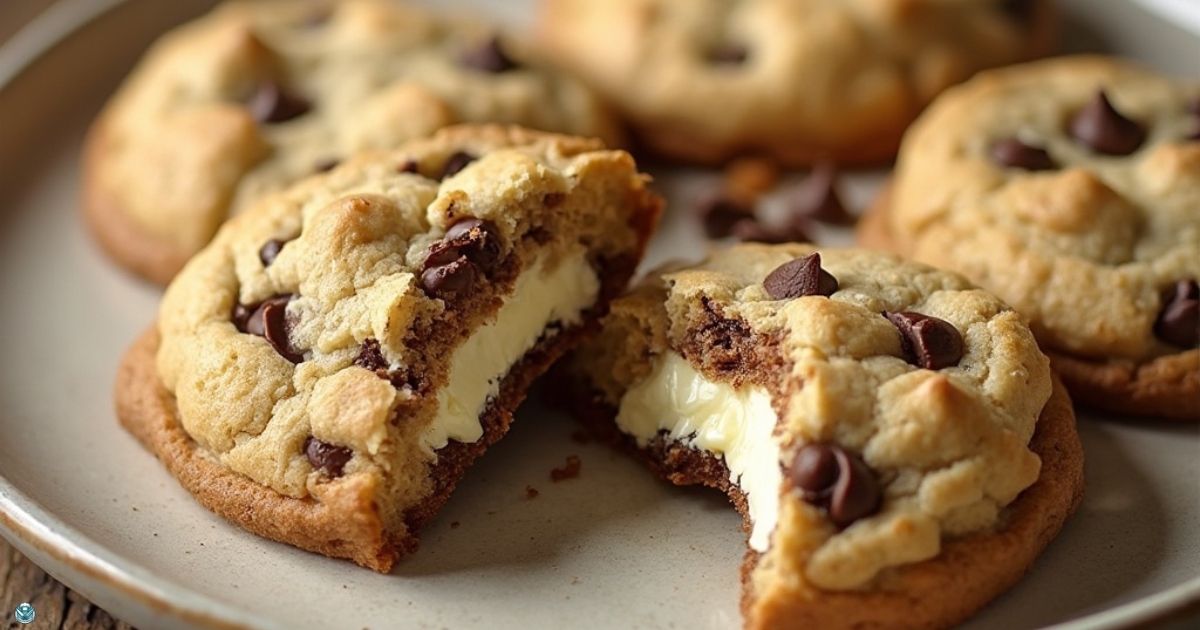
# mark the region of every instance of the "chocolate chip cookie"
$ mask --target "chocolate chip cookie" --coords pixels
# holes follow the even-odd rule
[[[719,163],[741,154],[763,154],[791,166],[806,166],[825,159],[843,165],[879,163],[894,157],[903,130],[936,94],[980,69],[1030,59],[1050,52],[1056,38],[1057,20],[1050,0],[980,0],[969,2],[886,0],[832,2],[805,0],[541,0],[536,35],[553,56],[619,107],[648,147],[670,157],[691,162]]]
[[[441,506],[472,461],[506,432],[530,382],[587,332],[610,299],[622,290],[640,258],[662,207],[629,155],[589,140],[504,127],[453,127],[397,150],[355,158],[329,172],[265,197],[225,226],[168,286],[156,325],[134,344],[123,360],[116,386],[118,416],[202,504],[253,533],[385,572],[417,544],[417,532]]]
[[[744,565],[742,606],[746,628],[943,629],[961,621],[1018,580],[1079,504],[1083,487],[1083,457],[1070,402],[1020,315],[958,275],[866,250],[818,249],[810,245],[744,244],[716,252],[696,266],[654,274],[613,304],[598,336],[579,350],[569,363],[576,409],[595,430],[639,452],[660,476],[677,484],[701,484],[726,491],[747,522],[749,548]]]
[[[1142,416],[1200,419],[1200,219],[1200,83],[1171,80],[1127,61],[1089,56],[1050,60],[986,73],[940,98],[906,135],[890,190],[860,228],[860,239],[962,273],[1022,311],[1076,400],[1105,410]]]
[[[83,205],[90,228],[103,249],[124,268],[163,285],[211,238],[220,224],[261,195],[331,166],[362,150],[388,149],[453,123],[506,123],[620,142],[617,123],[579,82],[546,67],[522,43],[472,19],[431,14],[394,0],[248,0],[223,4],[208,15],[163,36],[147,54],[93,124],[85,147]]]

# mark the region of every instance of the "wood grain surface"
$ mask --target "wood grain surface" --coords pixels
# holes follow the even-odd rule
[[[0,630],[132,630],[131,626],[115,619],[107,613],[51,577],[0,538],[0,615]],[[25,601],[35,608],[35,619],[31,624],[23,625],[14,620],[14,612],[17,606]]]

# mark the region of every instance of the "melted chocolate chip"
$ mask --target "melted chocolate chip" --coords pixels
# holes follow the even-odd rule
[[[811,242],[811,237],[805,229],[805,222],[797,220],[786,226],[780,227],[773,227],[767,226],[755,219],[750,218],[739,221],[733,225],[731,232],[740,242],[756,242],[770,244],[778,244],[796,242]]]
[[[447,159],[441,175],[438,179],[443,179],[455,175],[478,158],[470,153],[460,151],[453,154]]]
[[[336,158],[324,158],[317,161],[314,165],[314,172],[321,173],[330,171],[340,164],[340,160]]]
[[[474,284],[478,274],[476,266],[465,256],[461,256],[454,261],[425,269],[421,276],[423,288],[430,296],[450,301],[467,292]]]
[[[833,276],[820,267],[820,254],[814,253],[784,264],[771,272],[764,281],[764,288],[773,300],[788,300],[806,296],[820,295],[828,297],[838,290],[838,282]]]
[[[274,81],[260,84],[257,90],[247,104],[253,118],[260,123],[279,123],[288,121],[307,113],[311,108],[311,103],[306,99],[290,92]]]
[[[1137,150],[1146,139],[1146,132],[1139,124],[1123,116],[1110,103],[1104,91],[1099,90],[1093,100],[1072,118],[1070,125],[1071,136],[1098,153],[1113,155],[1127,155]]]
[[[417,174],[419,171],[419,165],[417,161],[413,159],[408,159],[398,167],[397,171],[401,173],[408,173]]]
[[[281,356],[296,365],[304,360],[303,354],[293,350],[290,341],[291,324],[287,318],[286,308],[293,296],[283,295],[265,301],[253,308],[237,305],[234,310],[233,321],[238,330],[244,333],[264,337]]]
[[[702,221],[707,238],[722,238],[731,234],[733,226],[740,221],[754,218],[754,208],[740,204],[725,196],[718,193],[701,200],[696,209]]]
[[[493,267],[500,257],[501,249],[498,233],[498,229],[493,222],[472,217],[460,220],[449,228],[442,242],[446,243],[457,250],[486,273]]]
[[[712,64],[724,66],[740,65],[745,63],[749,56],[748,49],[744,46],[736,44],[725,44],[710,50],[707,56],[707,60]]]
[[[464,53],[460,59],[463,66],[484,72],[498,74],[519,68],[520,66],[505,53],[501,42],[498,36],[493,36],[481,45]]]
[[[852,225],[856,218],[848,212],[841,201],[836,189],[837,169],[832,163],[823,162],[815,166],[808,178],[795,188],[790,196],[790,208],[793,215],[800,217],[837,225]]]
[[[264,267],[269,267],[275,260],[280,252],[289,241],[276,239],[273,239],[266,242],[259,250],[259,258]]]
[[[826,510],[832,523],[841,529],[847,527],[856,521],[876,513],[882,505],[882,494],[879,484],[872,470],[858,457],[847,452],[839,446],[821,443],[804,445],[798,452],[790,470],[791,479],[805,501]]]
[[[936,370],[955,365],[961,360],[964,350],[964,345],[961,334],[954,326],[945,320],[913,312],[884,312],[883,316],[896,326],[901,335],[901,343],[908,363],[927,369]]]
[[[305,442],[304,449],[307,460],[314,468],[322,470],[331,477],[337,477],[342,475],[345,466],[353,456],[353,452],[349,448],[324,442],[310,435]]]
[[[993,161],[1002,166],[1018,168],[1030,171],[1038,171],[1055,169],[1056,165],[1045,149],[1028,145],[1013,136],[998,141],[990,147],[990,156]]]
[[[1183,348],[1190,348],[1200,346],[1200,284],[1194,279],[1185,279],[1179,281],[1163,295],[1163,307],[1155,322],[1154,331],[1157,337],[1168,344]]]

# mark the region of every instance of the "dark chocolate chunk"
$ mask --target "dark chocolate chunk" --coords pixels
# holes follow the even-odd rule
[[[1028,145],[1013,136],[998,141],[990,147],[990,156],[994,162],[1006,167],[1013,167],[1031,171],[1051,170],[1057,167],[1045,149]]]
[[[935,370],[956,365],[962,357],[964,350],[964,345],[961,334],[954,326],[945,320],[914,312],[884,312],[883,316],[896,326],[900,333],[902,346],[908,363],[927,369]]]
[[[260,248],[259,257],[264,267],[269,267],[275,260],[280,252],[289,241],[277,239],[273,239],[268,241]]]
[[[314,172],[321,173],[330,171],[340,164],[340,159],[330,157],[318,160],[314,165]]]
[[[408,173],[417,174],[419,171],[419,165],[417,161],[410,158],[405,161],[397,170],[402,173]]]
[[[832,523],[840,528],[844,528],[863,518],[870,516],[880,509],[882,501],[882,491],[874,473],[858,456],[849,453],[837,445],[820,443],[806,445],[798,451],[790,471],[791,480],[805,501],[826,510]]]
[[[831,162],[822,162],[814,167],[808,178],[796,187],[790,195],[790,210],[794,216],[837,225],[853,225],[856,218],[848,212],[841,201],[836,189],[837,170]]]
[[[469,153],[459,151],[453,154],[448,158],[444,166],[443,171],[439,179],[444,179],[458,173],[471,163],[477,159],[477,157]]]
[[[708,238],[722,238],[731,234],[733,226],[740,221],[754,217],[754,208],[749,206],[738,203],[718,192],[700,201],[697,207],[697,212],[702,220],[705,232]]]
[[[499,259],[501,251],[498,228],[492,222],[472,217],[460,220],[448,229],[443,241],[451,244],[455,247],[473,263],[480,267],[485,273],[491,269]]]
[[[310,435],[305,441],[304,448],[306,458],[313,467],[321,470],[331,477],[337,477],[342,475],[345,466],[352,457],[353,453],[349,448],[324,442]]]
[[[745,63],[749,56],[748,49],[744,46],[736,44],[725,44],[710,50],[707,55],[707,60],[711,63],[716,65],[727,66],[740,65]]]
[[[463,54],[460,60],[465,67],[493,74],[499,74],[521,67],[505,53],[501,42],[498,36],[493,36],[481,45]]]
[[[805,222],[798,219],[785,227],[770,227],[763,224],[756,219],[748,218],[739,221],[733,225],[731,232],[741,242],[755,242],[771,244],[776,244],[796,242],[811,242],[812,238],[804,228]]]
[[[290,341],[291,322],[287,318],[286,308],[293,296],[283,295],[266,300],[252,309],[239,305],[234,309],[233,320],[239,331],[265,338],[280,355],[294,364],[304,361],[303,354],[292,348]]]
[[[1146,139],[1146,131],[1137,123],[1123,116],[1110,103],[1104,91],[1100,90],[1089,104],[1077,113],[1071,120],[1070,131],[1074,138],[1098,153],[1113,155],[1127,155],[1137,150]]]
[[[1163,295],[1163,307],[1155,322],[1154,331],[1157,337],[1168,344],[1183,348],[1190,348],[1200,346],[1200,284],[1194,279],[1184,279],[1179,281]]]
[[[474,284],[478,272],[476,266],[465,256],[461,256],[457,259],[448,263],[427,268],[423,272],[421,278],[424,289],[430,296],[450,301],[467,292]]]
[[[820,254],[814,253],[784,264],[771,272],[764,281],[764,288],[773,300],[788,300],[806,296],[829,296],[838,290],[838,282],[833,276],[820,267]]]
[[[269,81],[260,84],[257,90],[247,104],[253,118],[260,123],[277,123],[289,121],[306,113],[311,109],[311,103],[306,99],[290,92],[276,82]]]

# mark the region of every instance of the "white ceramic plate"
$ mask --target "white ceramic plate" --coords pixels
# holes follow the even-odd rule
[[[84,233],[76,211],[79,142],[89,120],[153,35],[203,9],[203,0],[67,0],[0,50],[0,407],[0,534],[71,587],[141,628],[558,628],[729,628],[739,626],[737,571],[745,544],[738,517],[716,493],[670,488],[653,480],[638,464],[603,447],[572,442],[573,421],[533,402],[524,409],[510,436],[473,468],[445,509],[423,535],[421,550],[386,576],[253,537],[204,510],[115,421],[109,392],[120,352],[153,318],[159,292],[120,273],[104,260]],[[1160,619],[1200,600],[1200,431],[1162,423],[1104,421],[1084,415],[1080,426],[1088,457],[1086,498],[1082,508],[1022,583],[962,627],[971,630],[1106,630]],[[1173,72],[1195,72],[1200,40],[1121,0],[1069,1],[1073,47],[1102,45]],[[699,234],[687,215],[687,197],[712,173],[662,173],[661,188],[675,200],[649,262],[692,253]],[[548,474],[574,453],[583,460],[581,477],[553,484]],[[880,175],[855,177],[849,201],[864,205],[878,181]],[[476,2],[518,24],[530,3],[489,4]],[[825,242],[845,242],[846,233],[829,233]]]

